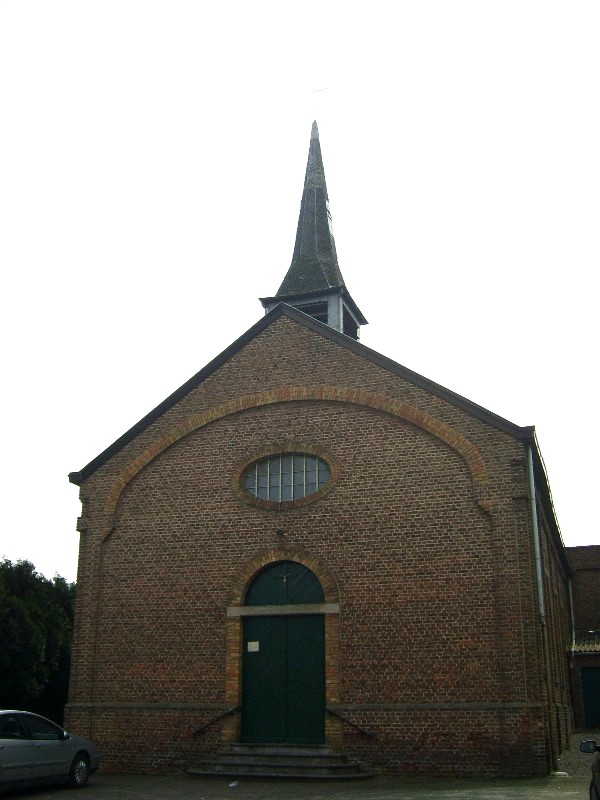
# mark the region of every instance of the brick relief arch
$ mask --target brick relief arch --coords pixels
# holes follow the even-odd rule
[[[476,501],[486,511],[491,510],[486,492],[488,482],[486,465],[479,451],[468,439],[446,424],[426,412],[419,410],[407,403],[379,394],[357,389],[324,386],[320,387],[288,387],[245,395],[210,408],[200,413],[192,415],[179,425],[166,432],[155,440],[124,468],[114,482],[106,498],[105,511],[114,513],[123,490],[136,475],[163,452],[184,437],[208,424],[224,417],[257,407],[287,402],[312,401],[343,402],[379,410],[401,419],[429,433],[449,446],[461,456],[469,469]]]
[[[340,603],[340,596],[337,581],[323,560],[301,548],[286,545],[263,550],[242,566],[229,592],[228,606],[243,606],[246,592],[250,584],[263,567],[278,561],[296,561],[307,567],[316,575],[323,589],[325,603]]]

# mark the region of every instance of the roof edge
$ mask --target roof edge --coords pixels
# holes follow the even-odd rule
[[[435,395],[455,406],[472,414],[484,422],[516,438],[533,444],[543,469],[543,465],[535,437],[535,430],[533,426],[521,427],[379,353],[293,307],[281,302],[192,377],[147,414],[80,470],[69,473],[69,482],[79,486],[113,456],[221,366],[244,346],[281,316],[285,315],[323,336],[347,348],[356,354],[405,379],[422,389]]]
[[[533,457],[535,480],[535,486],[540,495],[545,513],[563,566],[567,575],[572,576],[573,570],[568,558],[567,551],[563,539],[555,508],[548,475],[535,430],[533,429],[531,438],[527,441],[531,448]]]
[[[427,378],[384,355],[345,335],[294,308],[288,307],[289,312],[295,312],[306,326],[343,345],[357,354],[367,358],[373,363],[406,379],[423,389],[432,393],[456,406],[473,414],[482,420],[520,440],[532,442],[535,438],[535,426],[519,426],[453,391]]]
[[[70,482],[79,485],[84,481],[117,452],[191,391],[230,358],[235,353],[283,313],[284,309],[278,306],[262,318],[199,371],[135,424],[79,471],[70,472],[68,476]]]

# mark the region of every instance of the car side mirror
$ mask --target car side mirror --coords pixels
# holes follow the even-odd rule
[[[65,740],[67,740],[71,738],[69,733],[68,732],[63,730],[60,735],[60,739],[64,741]]]
[[[585,740],[580,743],[580,751],[586,753],[594,753],[600,749],[597,744],[595,740]]]

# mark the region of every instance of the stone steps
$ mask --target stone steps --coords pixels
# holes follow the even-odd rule
[[[231,777],[278,778],[297,778],[327,780],[348,780],[372,777],[372,773],[361,764],[340,753],[332,752],[328,746],[303,746],[275,744],[271,745],[263,744],[259,745],[235,743],[223,749],[210,758],[203,759],[187,770],[187,774],[193,777],[219,776]]]

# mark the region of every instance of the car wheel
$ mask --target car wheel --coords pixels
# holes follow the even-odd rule
[[[87,757],[84,753],[80,753],[75,756],[70,769],[68,784],[71,788],[81,788],[85,786],[89,777],[89,762]]]
[[[595,786],[594,782],[593,780],[590,784],[589,793],[590,800],[600,800],[600,796]]]

